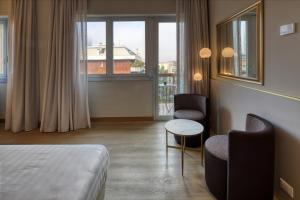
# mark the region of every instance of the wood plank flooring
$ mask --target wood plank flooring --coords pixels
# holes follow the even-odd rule
[[[106,187],[106,200],[212,200],[214,199],[209,192],[205,184],[204,175],[204,170],[201,164],[201,156],[200,152],[188,152],[185,156],[185,164],[184,177],[181,176],[181,153],[176,149],[169,149],[169,153],[168,160],[166,159],[164,122],[132,122],[128,123],[94,123],[92,128],[69,133],[40,133],[36,130],[29,133],[11,133],[3,131],[3,123],[0,127],[0,144],[104,144],[109,149],[111,160]],[[170,143],[174,142],[173,137],[169,137]]]

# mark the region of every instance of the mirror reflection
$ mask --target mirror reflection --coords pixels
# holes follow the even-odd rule
[[[236,77],[242,79],[247,79],[255,81],[261,81],[259,75],[260,69],[259,54],[260,49],[259,42],[262,42],[259,33],[259,22],[260,24],[259,15],[259,10],[257,6],[250,9],[240,14],[233,17],[217,26],[218,42],[217,40],[218,50],[218,55],[219,60],[218,65],[218,71],[219,75],[227,76],[232,77]]]

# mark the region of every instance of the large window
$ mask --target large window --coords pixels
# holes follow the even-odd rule
[[[100,78],[139,77],[145,77],[149,75],[147,70],[146,55],[146,25],[147,21],[146,18],[134,17],[130,18],[114,17],[107,17],[105,18],[97,17],[95,18],[90,18],[87,24],[87,40],[88,45],[87,49],[88,67],[88,73],[91,78]]]
[[[0,82],[6,81],[7,75],[7,65],[8,61],[7,50],[7,19],[0,18]]]

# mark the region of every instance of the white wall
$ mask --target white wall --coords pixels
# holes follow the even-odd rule
[[[90,112],[92,117],[146,117],[153,116],[152,97],[153,94],[152,89],[152,81],[106,81],[104,82],[89,82],[89,98]]]
[[[217,65],[215,54],[212,59],[212,78],[211,83],[212,99],[212,117],[213,129],[222,133],[226,132],[231,129],[244,129],[246,114],[251,113],[257,114],[267,119],[274,124],[276,131],[276,179],[275,177],[276,192],[279,193],[280,199],[288,199],[278,187],[279,177],[283,178],[295,188],[295,199],[300,200],[300,174],[298,171],[300,167],[299,155],[300,151],[300,101],[290,99],[263,92],[258,90],[269,91],[299,97],[300,97],[300,81],[299,77],[300,71],[300,62],[299,58],[300,46],[300,34],[299,29],[296,34],[285,36],[279,36],[279,26],[285,24],[295,22],[300,23],[300,1],[294,0],[265,0],[265,51],[265,86],[260,86],[231,80],[227,80],[217,77],[216,73]],[[212,51],[216,53],[216,24],[255,2],[254,0],[210,0],[210,21],[212,37],[211,39]]]

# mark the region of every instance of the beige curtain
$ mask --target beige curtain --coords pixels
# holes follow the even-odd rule
[[[86,16],[87,4],[86,0],[50,0],[50,29],[51,31],[49,45],[49,52],[47,64],[48,69],[46,82],[42,113],[41,128],[39,129],[43,132],[52,132],[56,131],[61,132],[71,131],[76,129],[90,127],[90,121],[88,105],[87,79],[86,44]]]
[[[7,99],[6,104],[5,129],[15,132],[24,131],[22,130],[29,131],[38,127],[39,115],[39,92],[37,52],[37,24],[36,20],[37,16],[36,0],[12,0],[11,14],[9,18],[9,22],[10,32],[9,36],[10,60],[10,68],[8,72]]]
[[[209,35],[208,12],[208,0],[177,0],[177,18],[178,56],[178,63],[179,83],[178,87],[180,93],[198,93],[202,95],[209,96],[209,72],[210,74],[209,65],[209,60],[200,58],[199,53],[200,50],[205,47],[209,47]],[[203,80],[197,82],[193,80],[193,75],[196,73],[202,73]]]

